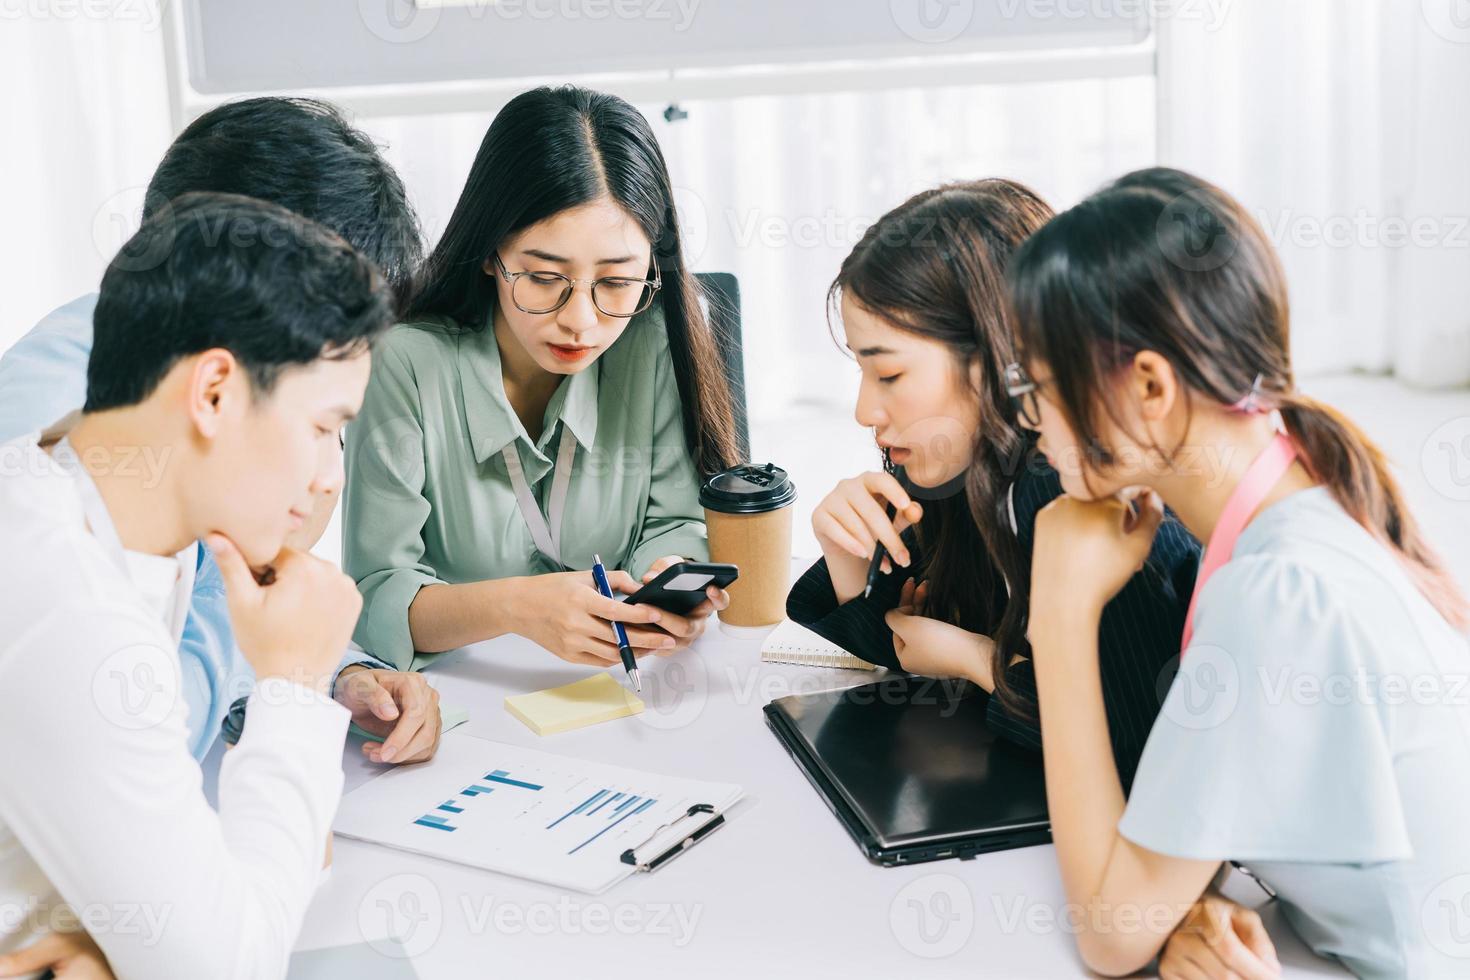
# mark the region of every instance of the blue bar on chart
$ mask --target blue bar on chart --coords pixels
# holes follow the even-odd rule
[[[605,799],[592,809],[588,811],[588,815],[595,814],[605,806],[618,800],[623,798],[624,794],[620,792]]]
[[[463,807],[455,806],[453,800],[446,801],[437,808],[441,810],[453,813],[463,813]]]
[[[535,791],[543,790],[543,786],[509,778],[509,772],[502,770],[494,770],[483,777],[488,781]]]
[[[436,829],[448,831],[453,831],[458,829],[448,823],[447,818],[442,817],[431,814],[426,814],[413,822],[417,825],[424,826]]]
[[[655,799],[648,799],[634,809],[630,810],[618,817],[589,838],[568,851],[568,855],[574,854],[582,848],[590,844],[628,818],[641,813],[657,803]]]
[[[609,791],[606,789],[600,789],[581,803],[577,807],[558,818],[548,825],[546,829],[550,830],[569,817],[582,812],[590,805],[606,795]]]
[[[479,785],[472,785],[461,792],[461,795],[472,797],[482,794],[487,794],[493,792],[493,788]]]
[[[641,797],[634,795],[627,798],[623,803],[616,808],[610,816],[620,813],[630,805],[638,801]]]

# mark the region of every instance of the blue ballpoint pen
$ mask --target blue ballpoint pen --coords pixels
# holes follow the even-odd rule
[[[641,683],[635,658],[631,649],[623,623],[613,620],[613,626],[621,660],[626,672],[631,678],[637,691],[641,693]],[[598,554],[594,558],[593,576],[597,589],[604,596],[612,600],[613,596],[607,577],[606,571]]]

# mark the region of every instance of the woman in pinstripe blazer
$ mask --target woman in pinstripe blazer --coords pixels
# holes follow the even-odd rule
[[[1041,741],[1026,629],[1032,535],[1037,512],[1062,492],[1058,478],[1018,423],[1005,378],[1014,350],[1004,287],[1005,267],[1013,251],[1053,213],[1032,191],[1011,181],[988,180],[944,186],[918,194],[873,224],[846,260],[829,293],[829,306],[863,372],[855,419],[872,430],[891,467],[844,480],[820,503],[812,522],[825,556],[797,581],[788,598],[788,616],[865,660],[921,674],[967,678],[993,694],[988,717],[998,734],[1039,751]],[[1128,785],[1177,664],[1180,637],[1199,558],[1199,545],[1176,520],[1164,523],[1146,563],[1107,608],[1101,630],[1102,677],[1111,738],[1120,776]],[[868,561],[880,541],[891,556],[870,595],[865,589]]]

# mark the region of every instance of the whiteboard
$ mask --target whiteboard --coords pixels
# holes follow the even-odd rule
[[[182,17],[188,81],[195,92],[217,97],[246,92],[599,75],[611,73],[936,57],[974,53],[1133,46],[1149,38],[1148,4],[1142,0],[248,0],[182,0]]]

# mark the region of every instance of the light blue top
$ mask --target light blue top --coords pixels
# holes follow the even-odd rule
[[[1299,492],[1263,511],[1240,536],[1231,560],[1209,580],[1199,600],[1194,637],[1147,742],[1119,832],[1141,846],[1175,857],[1242,862],[1278,892],[1286,918],[1313,949],[1367,978],[1470,977],[1470,648],[1420,593],[1394,554],[1347,515],[1323,487]]]
[[[0,444],[47,427],[81,407],[85,401],[87,368],[93,339],[92,318],[98,294],[87,294],[51,312],[0,358]],[[254,690],[254,672],[234,641],[222,579],[208,549],[201,546],[189,612],[180,643],[182,688],[188,707],[190,751],[201,762],[209,752],[232,702]],[[342,665],[359,662],[382,666],[360,654],[349,652]]]

